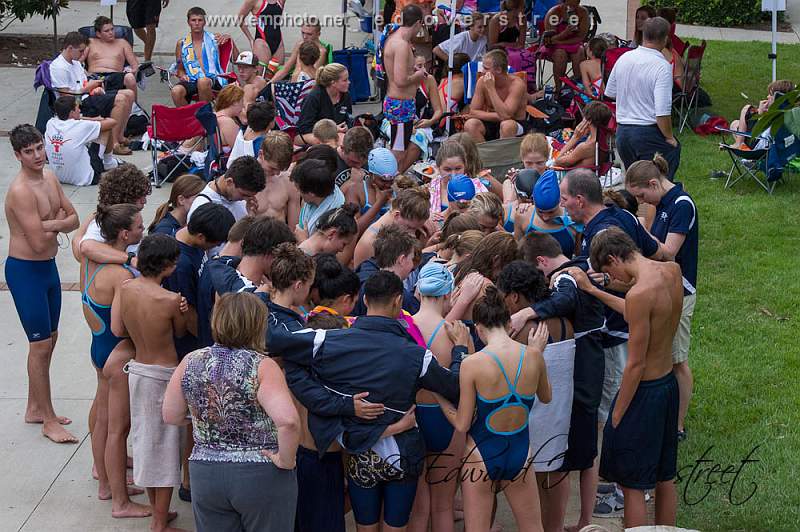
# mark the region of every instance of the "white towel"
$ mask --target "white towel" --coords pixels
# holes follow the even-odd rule
[[[574,339],[547,345],[543,354],[546,365],[547,373],[552,392],[552,400],[548,405],[536,400],[530,412],[529,427],[531,453],[535,472],[546,472],[555,471],[562,466],[564,453],[567,449],[574,389],[573,373],[574,369],[575,345]]]
[[[133,472],[135,484],[141,487],[174,487],[180,485],[181,480],[180,445],[181,427],[164,423],[162,415],[162,406],[164,393],[175,368],[142,364],[131,360],[125,367],[129,384],[131,428],[130,434],[134,465]]]

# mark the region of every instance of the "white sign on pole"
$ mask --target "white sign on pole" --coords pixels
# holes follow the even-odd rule
[[[767,12],[772,11],[774,7],[779,11],[786,11],[786,0],[777,0],[777,2],[774,0],[762,0],[762,5],[761,10]]]
[[[100,5],[103,6],[113,6],[117,4],[117,0],[100,0]]]

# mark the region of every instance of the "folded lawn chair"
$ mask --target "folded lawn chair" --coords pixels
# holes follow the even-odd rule
[[[152,176],[154,185],[158,188],[171,177],[180,168],[190,160],[191,152],[201,144],[206,135],[206,130],[195,115],[202,108],[209,104],[205,102],[198,102],[189,105],[176,108],[156,104],[152,105],[151,124],[148,128],[153,168]],[[185,154],[173,149],[172,154],[178,158],[178,163],[159,181],[158,166],[158,154],[157,145],[162,142],[173,142],[180,143],[194,138],[198,138]]]
[[[221,133],[218,126],[218,120],[211,104],[207,102],[203,106],[199,108],[195,114],[196,118],[204,128],[206,137],[206,146],[207,152],[204,165],[204,177],[207,182],[213,180],[220,175],[224,174],[226,169],[227,155],[223,154],[222,145]]]
[[[800,140],[786,128],[782,127],[775,136],[762,135],[753,149],[740,149],[724,144],[720,144],[720,148],[728,153],[732,161],[732,165],[726,179],[725,188],[730,188],[741,180],[751,178],[769,194],[773,193],[776,183],[782,179],[788,162],[800,154]],[[718,128],[719,131],[752,138],[752,136],[741,132]]]
[[[492,175],[499,180],[502,181],[509,169],[513,167],[522,168],[522,163],[520,157],[520,146],[523,137],[515,137],[490,141],[477,144],[478,151],[484,168],[491,170]]]
[[[681,91],[673,95],[673,110],[677,110],[677,123],[679,132],[682,132],[688,122],[690,117],[696,113],[698,106],[701,75],[701,65],[706,47],[706,42],[704,39],[700,45],[690,45],[686,52],[684,72],[681,78]]]

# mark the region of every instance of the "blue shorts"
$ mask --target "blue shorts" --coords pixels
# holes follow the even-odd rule
[[[599,474],[608,481],[615,482],[626,488],[645,490],[655,488],[657,483],[674,479],[677,471],[677,427],[679,400],[678,384],[673,371],[658,379],[640,382],[628,409],[617,427],[613,429],[611,420],[617,398],[612,401],[608,421],[605,426]]]
[[[453,427],[444,415],[439,404],[435,404],[417,403],[415,413],[416,421],[424,439],[427,453],[440,453],[448,448],[453,437],[454,431]]]
[[[27,260],[8,257],[5,264],[5,278],[13,299],[19,317],[29,342],[35,342],[48,339],[58,328],[61,306],[61,285],[55,259],[43,260]]]
[[[383,514],[383,521],[389,526],[401,528],[407,525],[416,494],[418,480],[416,477],[393,481],[378,481],[377,485],[371,488],[360,487],[351,477],[348,477],[348,491],[353,512],[356,523],[363,526],[373,525],[379,522]]]
[[[344,472],[341,452],[329,452],[320,457],[317,451],[307,449],[301,446],[297,449],[297,474],[298,488],[297,507],[295,517],[295,532],[314,532],[318,531],[345,532],[344,505]]]

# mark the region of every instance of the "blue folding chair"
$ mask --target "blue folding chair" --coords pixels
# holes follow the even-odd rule
[[[728,153],[732,161],[732,166],[727,175],[725,188],[730,188],[743,179],[751,178],[769,194],[772,194],[777,183],[783,179],[785,169],[788,162],[800,154],[800,140],[785,127],[781,127],[775,136],[763,135],[758,138],[754,148],[746,150],[740,149],[724,144],[720,144],[720,148]],[[716,128],[720,131],[752,139],[752,135],[747,134],[722,128]]]

